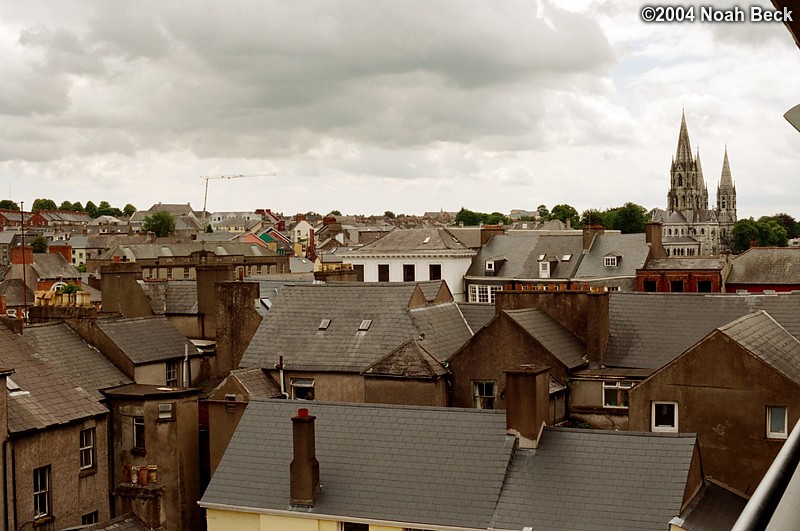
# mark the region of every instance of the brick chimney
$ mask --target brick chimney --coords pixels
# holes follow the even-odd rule
[[[234,271],[232,265],[228,264],[209,264],[207,265],[197,265],[195,268],[196,273],[198,308],[198,312],[202,319],[202,333],[203,339],[215,339],[216,335],[215,297],[214,284],[219,282],[234,281]]]
[[[666,258],[667,256],[666,252],[663,246],[662,237],[662,222],[649,222],[645,224],[646,243],[650,246],[648,258]]]
[[[485,246],[493,235],[501,235],[505,234],[505,230],[503,225],[484,225],[480,227],[481,241],[481,246]]]
[[[290,466],[290,505],[313,507],[315,502],[320,483],[319,478],[319,464],[315,456],[315,416],[310,416],[307,408],[299,408],[296,416],[292,418],[293,428],[293,460]]]
[[[520,447],[536,447],[543,425],[547,424],[549,407],[549,375],[550,367],[534,365],[521,365],[510,370],[504,371],[506,380],[505,394],[506,408],[507,429],[514,430],[520,434]]]
[[[582,232],[583,236],[583,250],[589,250],[594,239],[596,235],[600,235],[604,234],[605,228],[600,225],[588,225],[584,227]]]
[[[604,366],[604,356],[608,341],[609,335],[609,293],[604,291],[592,291],[588,293],[586,328],[587,326],[586,335],[587,357],[591,367],[595,368]]]
[[[10,248],[11,254],[10,258],[12,264],[32,264],[33,260],[33,247],[28,245],[24,247],[20,246],[14,246]]]
[[[153,311],[147,298],[137,281],[142,278],[141,266],[132,262],[115,261],[100,268],[101,276],[102,311],[106,313],[120,313],[126,317],[141,317],[153,315]]]

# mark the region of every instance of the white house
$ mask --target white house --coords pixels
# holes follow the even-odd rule
[[[352,264],[359,279],[365,282],[411,282],[433,280],[445,280],[456,301],[464,301],[464,287],[463,278],[477,251],[468,248],[445,228],[420,228],[405,230],[395,229],[379,239],[356,250],[345,251],[341,250],[337,253],[344,261]]]

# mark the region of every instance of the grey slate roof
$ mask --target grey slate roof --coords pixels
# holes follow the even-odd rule
[[[753,247],[734,258],[731,265],[731,270],[726,281],[727,283],[756,284],[787,284],[800,285],[800,248],[785,247],[781,248],[757,248]]]
[[[615,292],[610,295],[609,308],[609,340],[605,358],[605,365],[615,367],[631,367],[657,369],[668,363],[712,331],[759,309],[764,309],[790,333],[796,337],[800,334],[800,293],[789,293],[774,295],[759,295],[664,293]]]
[[[61,370],[75,382],[99,400],[104,397],[98,390],[131,383],[133,382],[115,366],[102,354],[83,340],[78,334],[65,324],[60,322],[27,326],[24,331],[24,337],[37,352],[39,357]]]
[[[654,259],[647,261],[643,268],[645,270],[696,270],[701,269],[722,270],[722,265],[719,258],[715,257],[691,257],[687,258],[671,257],[670,258]]]
[[[273,301],[273,306],[257,330],[241,361],[240,367],[272,367],[282,354],[291,370],[350,372],[362,372],[404,343],[425,333],[425,348],[440,361],[444,361],[472,335],[456,304],[451,302],[409,310],[408,304],[417,285],[413,283],[331,283],[327,284],[288,284],[279,291]],[[419,283],[420,287],[433,293],[439,282]],[[359,325],[366,319],[373,320],[367,331],[359,331]],[[318,329],[322,319],[332,319],[326,330]]]
[[[578,265],[582,250],[583,241],[581,232],[562,234],[543,234],[532,231],[518,231],[495,236],[485,245],[473,259],[465,276],[474,277],[521,279],[539,279],[539,256],[558,258],[558,262],[550,265],[550,278],[572,278]],[[499,258],[505,259],[494,277],[485,277],[485,260]],[[566,255],[571,255],[568,261],[560,261]]]
[[[54,366],[35,354],[35,350],[23,336],[14,334],[4,327],[0,327],[0,366],[16,370],[9,378],[20,387],[20,393],[8,393],[8,423],[10,432],[17,433],[71,422],[81,419],[107,414],[107,410],[91,395],[81,387],[76,387],[73,379]]]
[[[292,511],[289,502],[289,465],[292,459],[292,418],[300,407],[308,407],[311,415],[316,415],[316,457],[320,464],[321,488],[314,508],[299,510],[305,513],[415,523],[417,528],[442,525],[486,528],[490,522],[512,452],[513,438],[505,435],[505,416],[499,412],[401,406],[364,405],[340,405],[277,400],[251,401],[200,504],[226,504],[254,508]]]
[[[99,319],[96,323],[98,328],[116,344],[134,364],[139,364],[163,361],[185,356],[185,345],[188,345],[190,357],[197,354],[197,349],[164,316],[149,317],[110,319]]]
[[[267,374],[260,368],[250,368],[248,369],[235,369],[229,373],[228,378],[233,378],[240,382],[243,388],[247,390],[250,398],[263,398],[267,399],[281,396],[279,385]]]
[[[355,405],[253,399],[249,405],[200,504],[255,511],[284,511],[372,521],[390,521],[420,528],[450,526],[477,529],[520,530],[525,526],[541,529],[661,529],[679,513],[696,442],[695,435],[642,433],[545,428],[537,450],[514,449],[516,439],[506,434],[506,420],[503,412],[466,409],[376,405]],[[313,508],[296,508],[289,505],[289,465],[292,459],[291,419],[299,407],[308,407],[315,420],[316,457],[320,464],[320,490]]]
[[[705,483],[698,494],[687,507],[682,515],[684,521],[681,527],[687,531],[708,531],[731,530],[747,503],[747,499],[711,481]]]
[[[228,255],[236,255],[248,257],[267,256],[276,256],[278,254],[265,247],[254,243],[226,242],[194,242],[192,243],[163,243],[124,244],[118,245],[101,254],[97,260],[111,260],[114,256],[124,257],[132,261],[144,259],[156,259],[164,257],[188,257],[193,252],[205,250],[214,252],[217,256]]]
[[[436,378],[448,373],[447,369],[440,363],[425,349],[424,340],[412,340],[401,346],[384,358],[365,371],[365,374],[380,376],[396,376],[418,378]]]
[[[582,259],[575,275],[577,279],[583,279],[614,276],[636,276],[636,270],[644,265],[649,249],[644,234],[623,234],[607,233],[596,235],[589,250]],[[604,265],[604,257],[615,253],[619,258],[615,267],[608,267]]]
[[[417,228],[419,229],[393,230],[375,241],[365,245],[356,250],[338,253],[346,257],[359,257],[375,255],[401,253],[412,253],[416,255],[436,254],[455,254],[467,256],[475,253],[465,245],[446,229],[442,228]]]
[[[533,308],[518,310],[504,310],[503,312],[570,369],[586,364],[586,347],[579,339],[540,309]]]
[[[761,310],[755,313],[744,316],[718,329],[724,334],[798,384],[800,384],[800,340],[790,334],[770,316],[765,311]]]
[[[517,450],[496,508],[497,515],[493,523],[497,528],[518,530],[530,525],[536,530],[624,530],[667,529],[669,520],[679,514],[697,437],[690,434],[660,434],[555,428],[545,428],[537,450]]]
[[[495,309],[494,305],[481,304],[475,303],[458,303],[458,306],[468,323],[474,334],[489,322],[495,316]]]

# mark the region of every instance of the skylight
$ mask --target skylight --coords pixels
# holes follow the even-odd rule
[[[364,319],[359,326],[359,331],[366,331],[370,328],[372,321],[371,319]]]
[[[561,261],[567,261],[571,260],[572,256],[572,254],[566,254],[561,257]]]
[[[426,244],[430,242],[431,238],[432,237],[426,237],[423,242],[423,244]]]
[[[325,330],[329,327],[331,323],[331,319],[327,318],[323,319],[322,319],[319,325],[319,330]]]

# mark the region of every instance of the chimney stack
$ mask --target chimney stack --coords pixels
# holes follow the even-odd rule
[[[290,504],[296,506],[314,507],[317,493],[319,489],[319,464],[315,456],[315,416],[310,416],[307,408],[299,408],[296,416],[292,418],[293,428],[293,460],[290,466]]]
[[[505,227],[501,224],[496,225],[484,225],[480,227],[481,246],[485,246],[491,238],[492,236],[505,234]]]
[[[596,235],[601,235],[605,233],[605,228],[601,225],[588,225],[583,228],[583,250],[589,250],[593,242]]]
[[[543,425],[547,424],[549,407],[549,375],[550,367],[533,365],[521,365],[505,372],[506,384],[505,392],[507,429],[517,431],[521,437],[520,442],[521,447],[536,447]]]
[[[587,294],[588,299],[587,304],[586,337],[587,357],[591,368],[604,367],[604,356],[609,337],[609,292],[601,291],[595,291],[594,289]]]
[[[645,226],[646,243],[650,246],[649,254],[648,258],[666,258],[667,256],[666,252],[663,246],[662,237],[662,222],[647,222]]]

